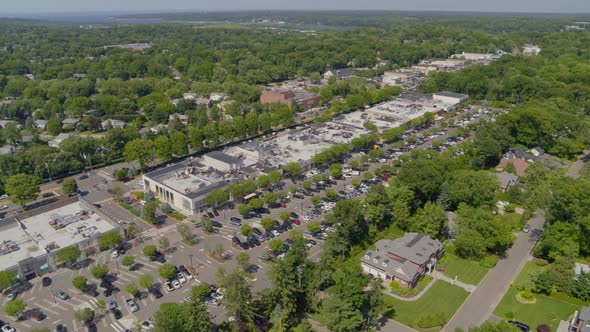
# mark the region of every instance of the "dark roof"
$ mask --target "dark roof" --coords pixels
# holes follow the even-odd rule
[[[458,98],[463,99],[461,98],[466,98],[470,97],[466,94],[462,94],[449,92],[440,92],[434,94],[437,95],[449,97]]]
[[[240,163],[240,159],[226,154],[222,152],[217,151],[213,151],[205,155],[206,156],[220,161],[229,164],[238,164]]]
[[[174,172],[178,170],[184,170],[187,166],[186,164],[182,163],[178,163],[176,164],[171,165],[161,168],[160,168],[145,174],[146,177],[152,178],[156,178],[166,174]]]
[[[215,183],[207,186],[201,189],[187,193],[183,194],[187,197],[193,199],[205,196],[211,192],[217,189],[222,189],[228,186],[229,186],[230,182],[222,181]]]
[[[351,69],[345,68],[341,68],[343,69],[333,69],[329,71],[334,75],[338,73],[345,75],[354,75],[354,73]]]
[[[587,307],[582,307],[579,315],[579,319],[584,321],[590,323],[590,306],[585,306]]]

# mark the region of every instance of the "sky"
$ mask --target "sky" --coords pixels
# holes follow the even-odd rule
[[[357,9],[370,10],[401,10],[456,11],[507,12],[577,13],[590,13],[590,0],[0,0],[0,14],[18,13],[22,14],[51,13],[116,12],[126,12],[133,11],[150,12],[159,11],[163,12],[178,11],[257,10],[353,10]]]

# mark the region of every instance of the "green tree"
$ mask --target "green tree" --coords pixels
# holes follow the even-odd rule
[[[160,310],[155,313],[154,318],[154,331],[167,331],[190,332],[209,332],[213,327],[211,319],[203,302],[192,301],[191,303],[184,303],[180,304],[176,303],[164,303],[160,305]]]
[[[288,162],[283,168],[283,170],[290,178],[295,179],[299,177],[301,175],[302,169],[300,164],[295,162]]]
[[[338,177],[339,179],[342,174],[342,168],[343,168],[341,164],[337,164],[335,163],[330,165],[330,172],[333,178],[337,179]]]
[[[117,230],[113,230],[105,233],[100,236],[98,240],[99,247],[102,249],[107,249],[115,247],[119,245],[122,241],[122,237],[121,233]]]
[[[168,264],[162,264],[158,269],[159,275],[163,278],[167,279],[171,279],[175,277],[176,275],[176,268],[174,265]]]
[[[170,135],[171,149],[172,153],[177,156],[182,156],[188,154],[188,148],[187,139],[185,134],[179,131],[175,131]]]
[[[274,253],[277,253],[284,249],[284,244],[282,240],[278,239],[272,239],[271,241],[270,239],[268,246],[270,250]]]
[[[307,228],[310,232],[314,233],[318,233],[321,232],[321,226],[320,222],[311,222],[307,224]]]
[[[339,296],[331,296],[323,302],[321,313],[326,326],[330,331],[341,332],[360,331],[364,321],[363,316],[361,311],[355,308],[349,300],[340,298]]]
[[[76,247],[70,246],[72,247],[67,247],[58,251],[57,256],[57,262],[60,263],[72,264],[73,263],[81,256],[81,251]]]
[[[68,179],[63,180],[62,185],[62,191],[63,191],[65,195],[69,196],[78,192],[78,186],[76,181],[77,180],[68,178]]]
[[[311,197],[311,201],[314,206],[320,205],[322,202],[322,197],[317,195],[313,195],[315,196]]]
[[[170,247],[170,242],[168,238],[164,236],[158,240],[158,244],[161,250],[165,252],[167,252],[169,247]]]
[[[153,284],[154,280],[153,276],[149,274],[145,274],[141,276],[140,277],[138,281],[139,286],[147,290],[151,288]]]
[[[9,316],[16,317],[20,317],[25,311],[27,307],[27,303],[23,301],[25,300],[19,299],[15,299],[15,300],[7,302],[4,309],[5,313]]]
[[[248,237],[252,236],[254,233],[252,228],[249,224],[245,224],[241,226],[240,233],[245,236]]]
[[[326,197],[331,200],[333,200],[337,198],[338,197],[338,193],[334,189],[330,188],[327,188],[325,191]]]
[[[125,291],[132,296],[135,297],[138,295],[139,291],[138,287],[137,286],[134,282],[130,282],[132,283],[128,283],[125,287]]]
[[[228,193],[220,189],[218,189],[210,192],[206,197],[204,201],[210,207],[215,207],[222,203],[226,202],[229,198],[229,197]]]
[[[162,161],[168,161],[172,156],[171,146],[170,141],[168,137],[164,135],[159,135],[161,136],[156,137],[153,142],[155,149],[155,157]]]
[[[77,276],[72,279],[72,285],[77,289],[81,291],[82,291],[86,288],[87,282],[87,278],[83,276]]]
[[[456,207],[460,203],[464,203],[476,207],[483,205],[492,207],[496,199],[496,191],[498,188],[498,182],[497,178],[491,175],[486,171],[476,171],[466,170],[464,171],[458,171],[453,178],[449,181],[448,194],[451,203]]]
[[[94,314],[93,310],[87,307],[75,311],[74,317],[78,320],[82,322],[88,322],[92,320],[94,316]]]
[[[267,231],[271,229],[274,225],[274,221],[272,218],[268,217],[263,217],[260,222],[263,228]]]
[[[412,220],[413,225],[412,229],[417,232],[430,235],[432,237],[442,239],[446,233],[448,221],[444,208],[438,203],[427,202],[423,208],[419,208]]]
[[[200,283],[199,285],[195,286],[192,287],[191,291],[191,295],[194,301],[204,301],[204,300],[211,292],[211,288],[209,284],[205,283]]]
[[[374,178],[374,174],[368,171],[363,174],[363,176],[364,180],[369,181],[373,179]]]
[[[236,257],[236,261],[241,269],[245,271],[248,271],[250,266],[250,256],[247,254],[243,252],[240,252]]]
[[[279,213],[279,218],[284,222],[288,221],[290,219],[290,215],[288,211],[281,211],[280,215]]]
[[[156,211],[159,204],[157,200],[151,200],[144,205],[142,211],[142,215],[144,219],[153,223],[157,222],[156,215]]]
[[[304,180],[302,183],[302,187],[307,190],[311,188],[312,184],[312,182],[308,180]]]
[[[17,276],[15,272],[9,271],[0,271],[0,290],[3,290],[13,285],[18,281]]]
[[[262,208],[264,204],[262,200],[258,198],[254,198],[250,200],[249,204],[251,208],[257,210]]]
[[[104,264],[97,264],[91,269],[91,273],[95,278],[99,279],[103,279],[108,275],[109,271],[108,266]]]
[[[139,139],[134,139],[126,144],[124,149],[123,154],[127,162],[138,161],[140,165],[141,170],[145,169],[148,163],[154,159],[154,145],[151,140]]]
[[[62,127],[61,120],[58,118],[50,118],[47,123],[47,129],[49,134],[53,136],[56,136],[61,133]]]
[[[24,207],[28,203],[34,201],[37,197],[40,191],[40,186],[41,180],[36,176],[21,173],[8,177],[4,181],[4,189],[8,197],[11,201]]]
[[[176,227],[177,231],[181,236],[181,238],[185,241],[191,241],[193,238],[193,234],[191,229],[190,226],[184,223],[178,223]]]
[[[224,277],[223,283],[226,291],[223,300],[228,315],[234,317],[236,326],[242,326],[242,324],[247,324],[252,322],[256,314],[255,307],[251,304],[252,300],[252,296],[249,283],[248,284],[240,272],[234,272]]]
[[[142,250],[143,254],[147,257],[151,257],[155,255],[157,251],[157,247],[154,245],[145,245]]]
[[[361,184],[362,183],[360,179],[358,178],[353,178],[351,181],[351,185],[356,188],[358,188]]]
[[[244,217],[246,217],[250,212],[250,206],[246,205],[240,205],[238,208],[238,212]]]
[[[132,256],[127,255],[122,258],[122,265],[127,267],[131,270],[135,263],[135,258]]]
[[[267,192],[269,193],[265,193],[264,198],[264,200],[268,206],[269,205],[274,204],[278,199],[278,195],[272,192]]]
[[[457,255],[464,258],[473,259],[478,259],[484,256],[486,249],[485,245],[485,241],[481,234],[474,230],[468,229],[464,229],[457,235],[455,243],[456,251]]]

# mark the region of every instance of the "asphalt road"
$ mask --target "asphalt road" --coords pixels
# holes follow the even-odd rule
[[[488,319],[510,286],[510,281],[516,277],[522,267],[531,256],[531,252],[540,237],[545,220],[544,216],[540,215],[530,220],[531,231],[528,233],[519,233],[518,238],[509,251],[506,258],[499,260],[498,264],[490,271],[475,290],[462,305],[442,331],[445,332],[453,332],[457,328],[467,329],[472,327],[479,326]]]

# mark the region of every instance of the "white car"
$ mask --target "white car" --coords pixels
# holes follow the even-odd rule
[[[173,287],[175,288],[173,289],[180,289],[181,287],[181,282],[180,284],[179,280],[175,279],[173,281],[172,279],[172,283],[171,281]]]
[[[112,253],[112,257],[115,258],[119,257],[119,253],[118,250],[113,250]]]
[[[351,185],[347,185],[346,188],[348,190],[354,190],[354,187]]]
[[[280,234],[281,233],[276,230],[272,230],[271,233],[275,236],[279,236]]]
[[[187,278],[186,280],[184,273],[180,272],[178,272],[177,275],[177,280],[181,283],[185,283],[187,282]]]
[[[166,291],[171,292],[175,290],[175,288],[172,284],[171,282],[165,282],[164,285],[164,289],[165,287]]]

